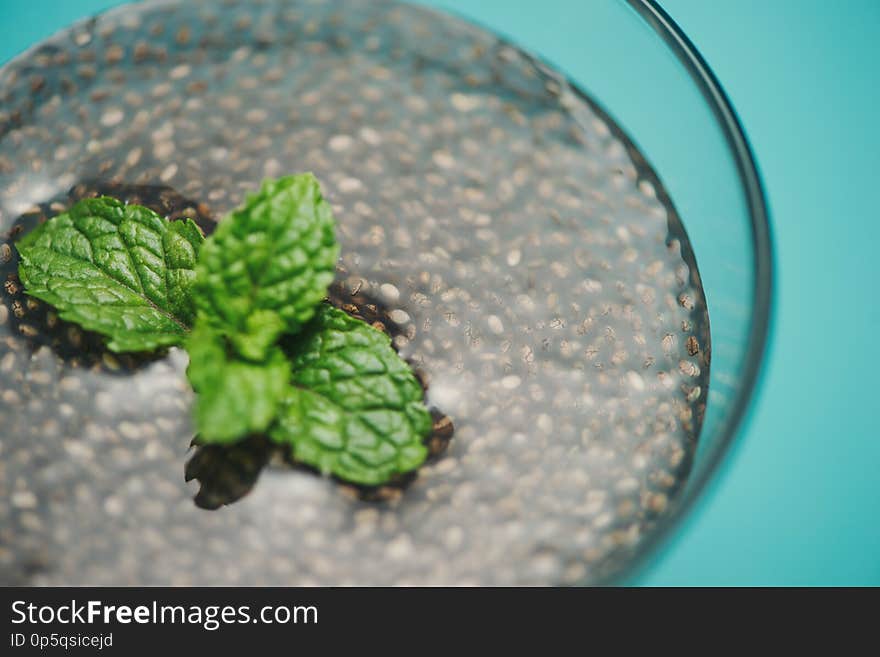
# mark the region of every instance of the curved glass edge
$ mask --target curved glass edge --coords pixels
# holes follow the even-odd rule
[[[694,507],[735,443],[762,382],[763,366],[773,323],[772,300],[774,292],[773,250],[768,205],[756,160],[742,125],[723,87],[693,43],[663,8],[654,0],[625,0],[666,44],[686,69],[713,111],[734,157],[745,195],[750,218],[755,258],[755,274],[747,353],[740,382],[729,414],[730,420],[724,425],[715,445],[709,451],[703,464],[695,465],[685,494],[638,549],[627,572],[611,575],[605,584],[634,583],[647,567],[651,558]]]

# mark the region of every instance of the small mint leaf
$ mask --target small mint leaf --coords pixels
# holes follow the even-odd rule
[[[257,310],[246,319],[243,331],[239,333],[234,333],[229,336],[230,341],[238,353],[245,358],[257,362],[262,361],[273,347],[284,330],[284,322],[278,314],[270,310]]]
[[[380,485],[395,475],[413,470],[423,463],[427,455],[424,439],[431,433],[432,420],[423,402],[423,390],[409,366],[392,348],[388,336],[365,323],[327,305],[320,305],[311,323],[285,346],[292,365],[292,378],[277,421],[270,430],[271,440],[289,446],[295,459],[354,483],[366,485]]]
[[[197,269],[196,288],[196,303],[201,315],[229,337],[246,358],[259,361],[282,332],[296,333],[313,315],[334,277],[339,248],[334,235],[335,224],[329,204],[323,198],[317,181],[310,173],[264,181],[259,192],[248,196],[242,206],[223,219],[202,249]],[[255,321],[258,335],[251,337]]]
[[[107,336],[107,347],[114,351],[148,351],[158,347],[182,344],[194,319],[191,291],[195,275],[195,265],[204,236],[191,220],[169,222],[145,207],[125,204],[109,197],[82,199],[67,211],[42,224],[17,242],[20,255],[19,275],[27,293],[56,307],[60,317]]]
[[[197,395],[195,407],[195,422],[201,443],[233,443],[251,434],[264,432],[276,416],[281,399],[287,390],[290,376],[290,364],[281,348],[276,345],[269,350],[264,361],[257,363],[244,360],[230,351],[227,338],[200,319],[187,342],[187,349],[190,359],[187,375]]]

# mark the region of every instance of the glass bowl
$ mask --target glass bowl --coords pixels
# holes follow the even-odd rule
[[[64,30],[0,69],[0,220],[4,285],[0,310],[0,423],[4,428],[0,494],[0,579],[7,584],[578,584],[620,581],[655,545],[697,497],[733,439],[757,377],[767,331],[771,282],[769,232],[761,187],[745,138],[721,88],[693,47],[653,2],[592,3],[581,33],[579,87],[543,61],[483,28],[428,8],[395,3],[330,0],[151,2],[117,8]],[[264,177],[315,170],[336,212],[342,253],[328,301],[380,325],[421,376],[435,417],[431,459],[415,477],[368,490],[317,476],[258,436],[231,448],[192,448],[185,351],[119,356],[26,296],[16,275],[15,238],[85,195],[109,194],[151,206],[172,220],[192,216],[206,233]]]

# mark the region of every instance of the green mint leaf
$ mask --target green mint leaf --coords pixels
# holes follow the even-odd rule
[[[197,394],[195,409],[195,417],[200,443],[233,443],[251,434],[264,432],[276,417],[279,405],[289,385],[290,364],[281,348],[276,346],[269,349],[264,362],[256,363],[244,360],[232,352],[227,338],[200,319],[187,342],[190,361],[187,371],[188,378]]]
[[[335,263],[340,251],[333,232],[335,224],[330,206],[323,198],[317,181],[310,173],[264,181],[259,192],[248,196],[243,205],[224,218],[202,249],[197,269],[196,304],[201,314],[229,337],[236,349],[246,358],[257,361],[262,360],[282,333],[296,333],[313,315],[335,275]]]
[[[59,317],[108,336],[108,348],[116,352],[152,350],[159,347],[182,344],[195,317],[191,293],[199,250],[204,239],[198,227],[190,220],[169,222],[146,207],[125,204],[109,197],[82,199],[65,212],[49,220],[17,242],[20,257],[19,274],[27,293],[56,307]]]
[[[311,324],[285,346],[293,366],[292,379],[277,421],[270,430],[270,439],[291,447],[293,458],[348,481],[366,485],[380,485],[396,474],[414,470],[422,464],[428,453],[423,441],[431,432],[432,420],[423,402],[423,390],[409,366],[392,348],[388,336],[365,323],[327,305],[320,305]]]
[[[284,322],[278,314],[269,310],[257,310],[245,320],[244,329],[241,333],[234,333],[228,336],[235,350],[244,358],[259,362],[263,360],[277,341],[279,335],[284,332]]]

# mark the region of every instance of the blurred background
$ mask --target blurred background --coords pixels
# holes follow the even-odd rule
[[[880,361],[880,214],[879,210],[880,132],[874,123],[880,92],[880,3],[876,0],[790,0],[719,2],[664,0],[660,3],[696,45],[726,90],[750,140],[764,180],[774,233],[776,278],[774,320],[762,380],[735,447],[694,510],[660,551],[628,581],[640,585],[880,585],[880,432],[875,371]],[[545,58],[589,89],[588,66],[579,53],[580,29],[593,4],[620,0],[438,0],[424,3],[451,10],[494,29]],[[0,0],[0,63],[80,17],[121,3],[116,0]]]

